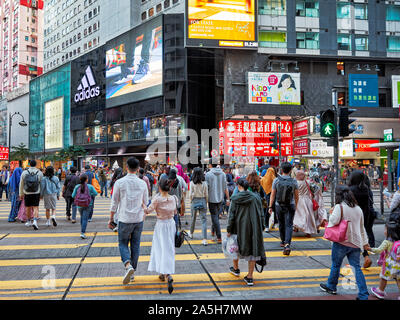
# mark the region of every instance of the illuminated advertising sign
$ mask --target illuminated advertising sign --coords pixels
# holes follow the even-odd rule
[[[303,120],[294,123],[294,136],[295,138],[298,137],[309,135],[310,133],[308,122],[308,120]]]
[[[105,45],[106,57],[106,105],[108,108],[151,98],[162,95],[163,71],[163,38],[162,15],[145,23],[125,33],[110,41]]]
[[[9,151],[8,147],[6,147],[0,146],[0,160],[8,160]]]
[[[378,148],[372,148],[371,145],[374,144],[380,143],[380,141],[378,140],[354,140],[354,144],[355,152],[378,152],[381,150]]]
[[[333,157],[334,153],[334,149],[333,147],[329,147],[327,146],[327,142],[322,140],[311,140],[310,143],[310,154],[315,157]]]
[[[186,29],[187,33],[186,46],[205,47],[253,48],[256,49],[258,45],[257,40],[257,28],[256,19],[257,15],[256,0],[233,0],[229,1],[221,0],[186,0]]]
[[[276,73],[254,72],[248,72],[248,104],[269,104],[300,105],[301,98],[300,83],[300,73]]]
[[[294,143],[294,155],[305,155],[309,154],[309,143],[308,139],[303,139],[299,140],[295,140]]]
[[[400,76],[398,75],[392,75],[392,92],[393,108],[399,108],[400,106]]]
[[[63,125],[64,121],[63,117],[64,107],[64,99],[65,98],[62,97],[49,101],[45,103],[45,149],[58,149],[63,148],[63,131],[64,127]]]
[[[252,156],[279,156],[279,150],[271,149],[271,143],[269,140],[271,133],[278,132],[278,128],[281,127],[281,148],[282,156],[293,156],[293,126],[291,121],[251,121],[229,120],[226,121],[221,121],[219,125],[220,133],[220,153],[223,154],[235,157]]]
[[[100,88],[97,84],[96,80],[95,80],[93,72],[90,66],[87,66],[85,73],[81,79],[76,93],[74,99],[76,103],[91,99],[92,98],[98,97],[100,94]]]
[[[379,99],[378,79],[378,75],[364,74],[349,74],[349,105],[352,107],[379,107]]]
[[[354,155],[354,148],[353,141],[352,139],[350,140],[344,140],[343,142],[339,142],[339,155],[342,157],[353,157]]]

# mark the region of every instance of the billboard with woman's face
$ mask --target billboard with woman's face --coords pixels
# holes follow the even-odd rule
[[[274,73],[252,72],[248,72],[248,104],[270,104],[301,105],[300,77],[300,73]]]

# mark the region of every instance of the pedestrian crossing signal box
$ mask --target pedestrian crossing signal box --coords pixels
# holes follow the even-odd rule
[[[328,110],[320,112],[320,136],[322,137],[326,137],[330,138],[335,136],[337,131],[335,123],[335,115],[334,111],[330,110]]]

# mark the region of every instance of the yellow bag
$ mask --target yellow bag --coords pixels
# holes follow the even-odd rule
[[[92,185],[95,189],[97,193],[101,193],[101,188],[98,181],[94,176],[92,180]]]

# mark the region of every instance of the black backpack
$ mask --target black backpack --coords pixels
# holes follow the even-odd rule
[[[38,175],[39,171],[36,171],[36,173],[33,173],[28,170],[27,169],[28,174],[25,178],[24,183],[24,188],[26,192],[37,192],[39,188],[39,180]]]
[[[389,218],[389,222],[395,222],[397,224],[397,228],[400,232],[400,204],[399,206],[393,209],[390,214]]]
[[[279,205],[286,206],[290,206],[293,193],[294,193],[294,179],[292,178],[285,179],[279,176],[278,177],[278,181],[276,185],[276,201]]]

